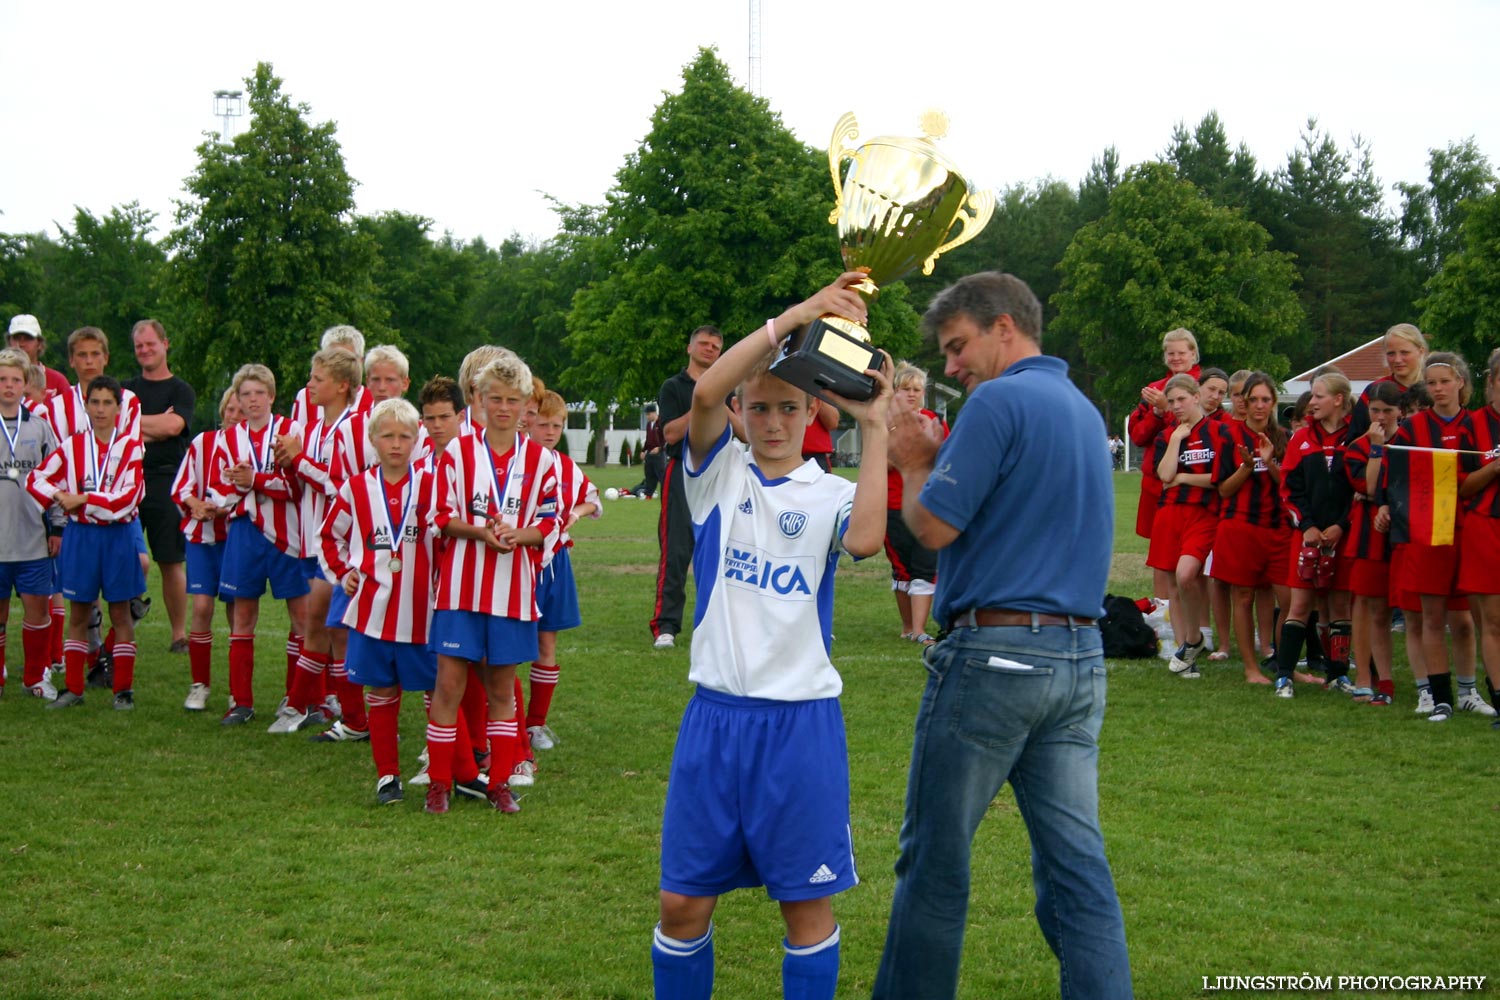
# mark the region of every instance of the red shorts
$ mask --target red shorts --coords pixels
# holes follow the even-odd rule
[[[1463,549],[1459,559],[1458,589],[1461,593],[1490,595],[1500,594],[1500,519],[1470,512],[1465,518],[1463,524]]]
[[[1281,585],[1286,577],[1287,527],[1274,528],[1255,525],[1237,518],[1226,518],[1219,522],[1215,538],[1211,576],[1232,586],[1249,587]]]
[[[1204,562],[1212,550],[1219,519],[1216,513],[1203,506],[1182,504],[1172,504],[1158,509],[1153,527],[1147,562],[1148,567],[1175,572],[1180,557],[1189,556]]]
[[[1352,565],[1349,588],[1354,595],[1368,597],[1377,597],[1389,601],[1391,568],[1390,563],[1384,560],[1375,560],[1355,558],[1350,561]]]
[[[1317,589],[1299,577],[1297,569],[1300,554],[1304,544],[1302,531],[1293,529],[1289,534],[1286,548],[1287,560],[1284,580],[1287,586],[1294,589],[1312,590]],[[1334,579],[1328,591],[1350,591],[1352,578],[1352,560],[1336,555]]]
[[[1391,562],[1389,603],[1391,607],[1411,612],[1421,613],[1420,592],[1409,589],[1403,585],[1406,575],[1406,565],[1414,549],[1420,547],[1409,544],[1401,544],[1393,547]],[[1450,611],[1469,611],[1468,599],[1461,595],[1449,596],[1445,608]]]
[[[1149,540],[1152,536],[1153,524],[1159,508],[1159,499],[1162,492],[1162,486],[1160,480],[1143,472],[1141,479],[1141,486],[1137,512],[1135,532],[1138,536]]]
[[[1456,593],[1460,545],[1455,535],[1455,544],[1443,546],[1408,544],[1401,565],[1400,587],[1418,594],[1450,596]]]

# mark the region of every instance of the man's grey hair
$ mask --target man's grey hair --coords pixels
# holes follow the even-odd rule
[[[923,328],[928,337],[935,340],[940,330],[957,316],[966,316],[987,331],[1001,315],[1009,315],[1018,330],[1039,346],[1042,338],[1042,310],[1040,302],[1025,282],[1011,274],[989,271],[966,276],[937,295],[930,304],[923,318]]]

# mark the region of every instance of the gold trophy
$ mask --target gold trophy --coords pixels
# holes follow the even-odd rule
[[[845,113],[836,124],[828,155],[837,201],[828,221],[837,226],[845,270],[865,272],[866,279],[853,287],[868,299],[876,297],[879,288],[921,267],[923,275],[930,274],[939,255],[974,238],[990,220],[995,204],[992,190],[976,192],[933,141],[946,135],[948,120],[942,112],[928,111],[921,119],[922,137],[879,136],[854,149],[848,144],[859,137],[854,113]],[[864,371],[879,367],[880,357],[863,325],[827,314],[790,335],[770,371],[781,378],[823,399],[827,390],[852,400],[866,400],[874,394],[875,382]],[[849,165],[841,180],[841,168],[846,160]]]

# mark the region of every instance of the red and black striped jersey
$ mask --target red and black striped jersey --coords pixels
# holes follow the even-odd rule
[[[1300,529],[1311,527],[1324,528],[1337,524],[1346,526],[1353,491],[1341,467],[1349,419],[1345,418],[1334,431],[1326,431],[1318,421],[1304,424],[1293,434],[1283,461],[1281,490],[1283,507],[1293,527]]]
[[[1350,511],[1348,532],[1339,549],[1344,556],[1382,562],[1389,558],[1387,534],[1375,531],[1373,521],[1379,505],[1374,498],[1378,483],[1372,485],[1366,481],[1372,446],[1368,436],[1361,436],[1348,444],[1343,454],[1343,471],[1353,493]]]
[[[1222,498],[1220,512],[1221,518],[1241,520],[1247,523],[1264,527],[1279,527],[1286,523],[1282,513],[1279,486],[1269,467],[1257,454],[1258,442],[1256,435],[1244,423],[1230,419],[1216,423],[1220,440],[1213,479],[1216,487],[1234,475],[1244,461],[1239,449],[1244,448],[1250,452],[1253,465],[1248,479],[1233,493]]]
[[[1461,474],[1466,475],[1489,463],[1500,460],[1500,415],[1491,405],[1471,412],[1469,422],[1461,433],[1458,448],[1484,454],[1462,454],[1459,461]],[[1464,501],[1465,508],[1471,512],[1490,517],[1500,517],[1500,479],[1496,479],[1476,495]]]
[[[1179,474],[1204,474],[1212,477],[1217,453],[1222,443],[1217,423],[1206,417],[1199,420],[1179,444],[1177,468]],[[1158,501],[1160,507],[1177,504],[1202,506],[1218,513],[1220,499],[1216,488],[1181,485],[1166,486]],[[1153,471],[1159,466],[1167,451],[1169,438],[1176,428],[1174,427],[1158,435],[1150,466]]]
[[[1128,433],[1132,443],[1143,449],[1150,449],[1164,430],[1168,432],[1176,425],[1170,412],[1160,413],[1142,399],[1129,417]],[[1155,463],[1148,463],[1140,470],[1144,479],[1157,480]],[[1148,386],[1161,392],[1173,375],[1170,371],[1165,377],[1152,383]],[[1200,375],[1200,368],[1195,364],[1189,373],[1196,380]]]

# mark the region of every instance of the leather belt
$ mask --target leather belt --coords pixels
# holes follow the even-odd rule
[[[950,629],[970,627],[1013,627],[1063,626],[1077,628],[1096,627],[1096,619],[1090,618],[1039,613],[997,608],[975,608],[956,616],[949,625]]]

